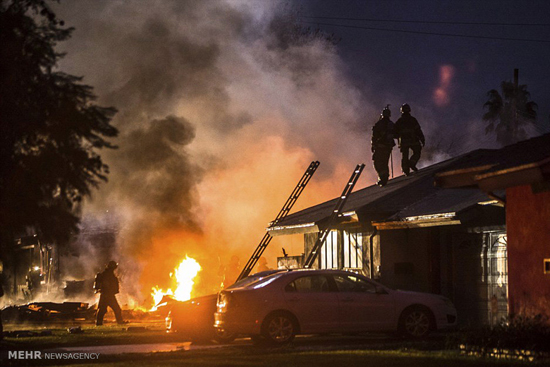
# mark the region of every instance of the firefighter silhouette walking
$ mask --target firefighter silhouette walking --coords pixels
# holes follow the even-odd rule
[[[425,144],[425,138],[421,128],[416,118],[411,115],[411,107],[406,103],[401,106],[401,117],[396,121],[394,131],[397,138],[402,156],[401,166],[404,174],[408,176],[410,174],[410,170],[416,171],[418,170],[416,166],[420,158],[422,149]],[[413,154],[409,157],[410,150]]]
[[[379,119],[374,125],[372,130],[371,149],[373,154],[372,156],[374,167],[378,175],[378,180],[377,184],[380,186],[385,186],[389,178],[389,169],[388,164],[392,150],[395,145],[394,138],[394,123],[390,120],[391,112],[388,104],[382,111]]]
[[[100,297],[98,305],[98,310],[96,318],[96,326],[103,325],[103,320],[108,308],[109,306],[113,311],[118,324],[124,324],[125,322],[122,317],[122,312],[120,307],[116,298],[116,294],[119,293],[119,281],[113,271],[119,266],[115,261],[110,261],[107,265],[104,271],[97,274],[95,279],[94,286],[96,293],[100,291]]]

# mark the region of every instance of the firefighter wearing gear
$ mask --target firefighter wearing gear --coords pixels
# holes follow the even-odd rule
[[[372,132],[371,146],[373,163],[379,179],[377,183],[380,187],[386,185],[389,177],[389,169],[388,164],[392,150],[395,145],[394,138],[394,123],[390,120],[391,112],[388,104],[382,111],[380,118],[373,127]]]
[[[402,170],[405,175],[409,175],[411,170],[416,171],[418,170],[416,166],[420,158],[422,148],[425,144],[425,138],[417,119],[410,115],[411,109],[408,104],[403,104],[401,108],[401,117],[395,122],[395,134],[398,139],[399,145],[402,155]],[[409,150],[412,150],[412,154],[409,158]]]
[[[119,281],[113,271],[119,266],[115,261],[110,261],[103,272],[97,274],[94,284],[94,289],[101,294],[98,305],[98,310],[96,318],[96,325],[98,326],[103,325],[103,319],[107,311],[107,307],[110,307],[113,311],[118,324],[124,324],[121,309],[116,298],[116,294],[119,293]]]

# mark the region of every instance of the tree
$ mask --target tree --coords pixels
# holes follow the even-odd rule
[[[487,94],[488,100],[483,106],[488,110],[483,116],[483,120],[491,122],[486,126],[486,134],[496,132],[497,141],[503,145],[508,145],[527,138],[525,127],[535,122],[537,115],[537,104],[530,100],[530,94],[527,90],[527,86],[507,81],[503,81],[501,84],[502,95],[495,89],[490,90]]]
[[[105,139],[117,136],[118,130],[109,123],[116,112],[115,108],[96,106],[92,87],[82,84],[82,78],[67,74],[56,69],[57,62],[65,55],[55,52],[56,43],[70,38],[73,28],[64,28],[64,23],[57,18],[45,1],[35,0],[0,0],[0,212],[0,231],[3,255],[15,236],[30,227],[44,240],[63,244],[78,230],[80,201],[107,178],[108,170],[97,151],[102,148],[116,148]]]

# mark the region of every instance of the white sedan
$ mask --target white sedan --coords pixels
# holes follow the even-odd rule
[[[251,336],[254,341],[264,341],[273,344],[284,344],[290,342],[298,334],[376,332],[400,332],[410,337],[419,338],[426,336],[430,331],[455,326],[457,317],[456,310],[450,300],[442,296],[424,293],[393,290],[356,273],[339,270],[292,270],[273,273],[249,282],[238,283],[219,293],[217,303],[214,326],[226,332]]]

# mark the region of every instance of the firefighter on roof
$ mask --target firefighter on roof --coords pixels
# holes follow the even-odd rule
[[[372,131],[371,148],[373,155],[372,157],[375,169],[379,178],[377,183],[380,187],[386,185],[389,177],[389,172],[388,163],[392,150],[395,145],[394,138],[394,123],[390,120],[391,112],[388,104],[382,111],[379,119],[373,127]]]
[[[94,283],[94,289],[101,294],[98,305],[98,310],[96,320],[96,326],[103,325],[103,319],[107,311],[107,307],[110,307],[113,311],[118,324],[124,324],[121,309],[116,298],[116,294],[119,293],[119,281],[113,271],[119,266],[115,261],[110,261],[107,265],[104,271],[97,274]]]
[[[420,158],[422,148],[425,144],[425,138],[421,128],[417,120],[410,114],[411,110],[410,106],[406,103],[401,106],[401,117],[395,122],[395,134],[398,139],[399,145],[402,155],[402,169],[404,174],[408,176],[410,174],[410,170],[416,171],[418,170],[416,166]],[[409,150],[413,152],[409,158]]]

